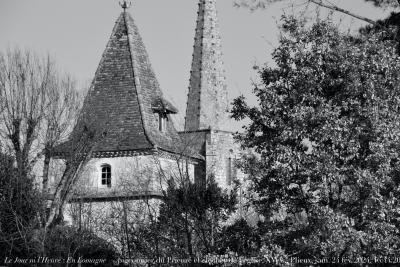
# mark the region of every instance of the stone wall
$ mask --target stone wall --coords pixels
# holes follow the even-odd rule
[[[194,180],[194,164],[185,160],[179,162],[174,159],[162,158],[152,155],[125,157],[101,158],[93,158],[84,166],[73,192],[83,196],[88,195],[94,198],[103,197],[119,196],[123,193],[128,194],[139,194],[143,192],[158,192],[166,189],[167,181],[172,178],[178,181],[182,179],[181,175],[187,173],[190,179]],[[52,169],[50,176],[50,188],[55,186],[57,177],[61,177],[62,169],[62,160],[53,160]],[[101,169],[104,164],[111,166],[111,187],[102,184],[101,180]]]
[[[198,163],[195,168],[195,173],[196,181],[201,181],[208,177],[213,176],[218,184],[223,188],[229,188],[232,184],[233,180],[236,179],[243,181],[244,177],[243,173],[237,168],[236,163],[240,156],[241,151],[239,144],[236,143],[233,137],[233,133],[231,132],[219,130],[209,130],[202,130],[187,132],[181,132],[180,135],[184,141],[194,152],[204,156],[205,160],[204,164]]]
[[[228,188],[233,185],[232,183],[234,179],[243,180],[244,176],[236,166],[236,160],[240,158],[240,147],[235,141],[231,132],[216,130],[211,130],[206,138],[206,166],[208,175],[213,175],[218,184],[223,188]]]
[[[194,44],[194,48],[191,68],[187,107],[186,111],[185,126],[185,131],[192,131],[208,129],[211,125],[212,128],[225,129],[223,124],[227,121],[228,115],[226,111],[228,107],[227,89],[225,75],[225,70],[222,57],[221,41],[216,4],[216,0],[200,0],[199,5]]]
[[[120,229],[122,217],[122,213],[126,208],[129,215],[127,219],[131,225],[133,222],[144,223],[158,214],[158,208],[164,195],[163,190],[167,190],[167,181],[172,178],[178,183],[187,178],[194,180],[195,163],[185,160],[177,161],[176,159],[159,157],[152,155],[144,156],[105,158],[93,158],[85,165],[71,194],[70,200],[65,207],[63,215],[67,224],[85,227],[94,230],[99,236],[122,246],[123,244],[117,239],[121,237]],[[64,167],[64,162],[60,159],[53,159],[50,180],[50,188],[55,188],[56,180],[61,177]],[[103,164],[111,165],[111,188],[101,184],[101,168]],[[114,230],[112,225],[116,226]]]

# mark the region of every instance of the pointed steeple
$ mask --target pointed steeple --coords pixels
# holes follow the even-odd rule
[[[90,89],[83,106],[81,118],[86,117],[79,122],[76,127],[82,127],[86,122],[95,125],[106,125],[104,136],[99,144],[95,146],[94,152],[100,153],[105,152],[116,152],[153,149],[157,148],[172,152],[179,152],[180,139],[169,116],[178,111],[164,98],[153,70],[150,63],[148,55],[138,30],[132,18],[126,10],[127,6],[123,5],[124,10],[117,20],[97,70]]]
[[[225,78],[225,72],[222,58],[221,41],[216,6],[216,0],[199,0],[199,4],[197,22],[195,34],[194,47],[190,78],[188,98],[185,122],[185,131],[193,131],[212,128],[213,129],[222,129],[228,120],[227,108],[228,108],[227,88]]]

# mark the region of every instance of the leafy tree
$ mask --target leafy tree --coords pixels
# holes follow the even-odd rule
[[[154,222],[140,231],[135,231],[141,233],[141,238],[136,234],[134,240],[134,247],[140,248],[143,254],[150,252],[152,257],[157,256],[184,258],[189,258],[193,259],[197,255],[201,255],[217,253],[220,246],[221,239],[220,234],[223,228],[222,223],[226,221],[231,213],[235,210],[236,200],[235,190],[229,194],[218,186],[214,179],[210,178],[205,185],[196,184],[188,181],[185,183],[177,185],[173,180],[169,180],[169,185],[165,197],[165,201],[161,204],[158,219]]]
[[[249,108],[243,95],[234,100],[233,117],[238,120],[246,118],[250,120],[250,124],[244,127],[244,133],[237,136],[243,147],[253,149],[254,156],[243,159],[242,166],[252,179],[254,189],[258,196],[253,202],[265,219],[262,228],[264,242],[282,247],[287,255],[310,258],[317,257],[388,256],[399,252],[399,197],[400,93],[399,89],[400,73],[400,61],[396,51],[396,42],[389,40],[382,40],[379,31],[356,36],[341,33],[329,20],[319,21],[308,28],[305,22],[291,17],[284,17],[282,25],[283,34],[278,48],[274,51],[273,56],[276,66],[260,69],[261,84],[255,86],[254,92],[259,101],[257,106]]]

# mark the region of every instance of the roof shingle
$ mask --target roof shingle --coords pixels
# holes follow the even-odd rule
[[[90,89],[84,101],[80,117],[72,135],[83,125],[88,123],[105,128],[103,138],[96,144],[93,152],[142,150],[157,148],[170,152],[181,153],[181,141],[169,115],[178,111],[164,99],[160,87],[150,63],[148,55],[138,30],[131,16],[126,12],[122,12],[117,20],[97,70]],[[159,131],[158,121],[159,117],[158,111],[167,113],[167,120],[164,131]],[[154,103],[161,103],[164,109],[154,109]],[[60,149],[66,145],[59,146]]]

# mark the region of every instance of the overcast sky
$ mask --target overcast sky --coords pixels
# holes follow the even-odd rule
[[[117,0],[0,0],[0,51],[16,45],[22,48],[32,49],[40,53],[49,52],[56,60],[59,67],[75,76],[81,86],[88,85],[92,79],[115,22],[121,10]],[[149,54],[151,62],[165,96],[173,102],[180,110],[180,116],[184,116],[191,60],[198,0],[133,0],[133,4],[129,11],[136,22]],[[242,93],[253,101],[251,94],[251,80],[258,76],[251,67],[256,63],[260,65],[271,61],[271,52],[277,44],[278,34],[277,23],[283,11],[289,14],[293,11],[287,4],[276,4],[265,10],[254,12],[233,7],[233,0],[219,0],[217,4],[220,24],[223,50],[230,99]],[[382,12],[361,0],[336,0],[340,6],[371,18],[380,18],[384,16]],[[337,19],[343,18],[342,26],[357,28],[361,23],[341,15]],[[298,0],[299,3],[307,2]]]

